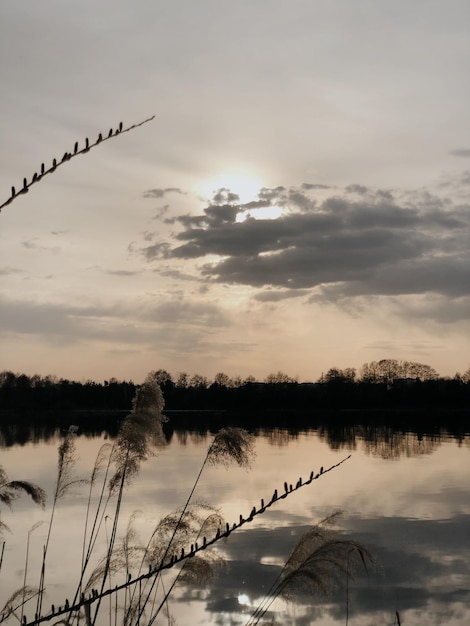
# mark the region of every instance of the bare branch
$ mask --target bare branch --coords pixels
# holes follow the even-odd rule
[[[2,208],[8,205],[19,196],[28,192],[30,187],[41,180],[46,175],[55,172],[58,167],[69,161],[74,157],[89,152],[90,149],[96,147],[97,145],[124,133],[128,132],[153,120],[155,116],[152,117],[123,129],[122,121],[116,130],[110,129],[106,137],[100,133],[94,143],[90,143],[88,138],[85,139],[85,147],[79,150],[79,143],[75,142],[73,151],[64,153],[63,157],[59,160],[54,158],[50,167],[47,170],[42,162],[39,173],[35,172],[29,182],[27,178],[24,178],[22,186],[17,190],[13,185],[11,189],[11,197],[0,205],[0,213]]]

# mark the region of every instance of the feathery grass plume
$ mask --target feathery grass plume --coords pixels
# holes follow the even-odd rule
[[[302,591],[313,592],[317,591],[327,595],[333,587],[344,581],[344,577],[353,578],[355,572],[360,564],[366,570],[375,563],[371,553],[361,544],[352,540],[341,539],[337,531],[330,528],[342,513],[338,512],[325,519],[305,533],[297,543],[285,565],[285,576],[282,582],[282,594],[285,599],[290,599],[297,593]]]
[[[28,586],[24,586],[14,592],[9,598],[3,607],[0,611],[0,615],[5,616],[14,615],[19,621],[20,617],[16,614],[18,610],[22,608],[25,603],[32,598],[37,595],[38,589]]]
[[[183,556],[186,548],[190,547],[186,554],[192,554],[198,540],[204,540],[206,534],[212,535],[224,525],[225,521],[218,511],[206,503],[198,503],[191,505],[187,503],[185,507],[174,513],[163,518],[155,530],[149,543],[147,560],[151,568],[172,561],[174,554]],[[148,622],[151,626],[162,610],[168,611],[168,599],[177,583],[186,583],[197,582],[201,585],[214,580],[225,561],[222,556],[213,549],[207,549],[184,561],[181,568],[168,589],[164,593],[163,598]],[[152,594],[156,595],[157,588],[155,588],[156,578],[153,579],[149,590],[145,588],[146,596],[142,603],[142,609],[138,616],[137,621],[141,618]],[[171,557],[167,559],[171,547]]]
[[[217,529],[225,526],[225,521],[219,511],[206,503],[196,503],[188,506],[183,513],[181,508],[164,517],[155,528],[148,544],[145,556],[145,563],[154,569],[161,564],[170,562],[168,547],[171,540],[171,554],[180,554],[182,549],[197,541],[201,537],[205,535],[213,535]]]
[[[19,497],[22,492],[30,496],[34,502],[44,508],[46,500],[46,495],[44,490],[37,485],[29,481],[17,480],[9,481],[5,471],[0,465],[0,502],[2,502],[8,506],[11,507],[13,501]]]
[[[19,480],[14,480],[10,481],[3,467],[0,465],[0,502],[5,504],[11,508],[13,501],[17,499],[22,493],[25,493],[31,497],[34,502],[44,508],[46,500],[46,495],[44,490],[37,485],[29,481]],[[9,531],[8,526],[0,520],[0,537],[4,531]]]
[[[179,576],[179,582],[186,585],[190,585],[206,586],[214,581],[221,570],[228,567],[226,561],[218,552],[212,551],[204,551],[201,555],[197,555],[190,559],[186,560]]]
[[[227,427],[221,429],[216,435],[209,449],[207,457],[208,462],[212,465],[221,464],[228,466],[232,460],[242,467],[249,468],[255,455],[254,445],[255,437],[242,428]]]
[[[54,495],[54,504],[60,499],[72,491],[72,488],[77,485],[81,485],[86,484],[87,480],[74,478],[73,471],[76,462],[75,445],[77,434],[77,426],[71,425],[67,431],[58,449],[58,469],[56,485]]]
[[[366,570],[375,564],[375,560],[371,553],[360,543],[352,540],[341,539],[337,531],[330,529],[342,512],[336,512],[323,520],[317,525],[308,530],[298,541],[276,580],[262,602],[252,615],[246,626],[257,625],[275,599],[280,596],[287,601],[291,600],[297,595],[303,593],[318,593],[327,595],[337,583],[341,584],[353,577],[355,571],[360,564]]]
[[[164,407],[164,399],[159,385],[154,381],[147,378],[137,391],[132,403],[132,411],[124,420],[120,428],[114,452],[114,460],[116,464],[116,472],[110,482],[110,490],[115,492],[123,478],[127,484],[140,468],[140,463],[148,458],[152,453],[152,446],[162,446],[167,443],[163,433],[162,424],[166,419],[162,412]]]

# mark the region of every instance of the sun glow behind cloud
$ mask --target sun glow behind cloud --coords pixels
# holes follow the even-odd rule
[[[229,171],[221,172],[213,178],[200,184],[199,191],[206,199],[214,197],[219,190],[223,189],[237,195],[240,203],[243,204],[256,199],[259,191],[263,185],[258,177],[242,172],[233,170]]]
[[[264,187],[260,179],[254,176],[235,171],[227,171],[219,174],[214,178],[199,185],[198,191],[202,196],[205,201],[220,203],[239,204],[241,209],[236,219],[237,222],[243,222],[249,217],[260,220],[271,219],[276,219],[284,213],[284,209],[278,206],[247,207],[242,209],[243,205],[258,201],[260,192]]]
[[[241,212],[237,215],[237,222],[243,222],[249,217],[260,220],[264,220],[268,219],[270,220],[279,218],[284,212],[284,209],[278,206],[269,206],[261,208],[251,209]]]

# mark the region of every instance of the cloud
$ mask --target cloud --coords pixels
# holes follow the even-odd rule
[[[22,244],[26,249],[35,250],[48,251],[54,254],[60,253],[61,249],[59,246],[48,246],[40,245],[35,242],[39,239],[34,238],[30,240],[23,241]]]
[[[163,302],[150,295],[136,307],[136,302],[130,299],[107,304],[97,304],[80,306],[30,300],[15,300],[0,296],[1,323],[0,334],[4,343],[11,339],[18,340],[21,336],[31,342],[35,339],[52,346],[68,346],[81,343],[105,345],[113,349],[119,348],[143,350],[158,348],[161,354],[175,355],[210,354],[216,348],[224,353],[246,351],[248,344],[235,343],[215,341],[212,336],[219,331],[227,329],[232,323],[221,307],[214,303],[190,300],[183,295],[171,298],[168,294]]]
[[[461,148],[459,149],[455,149],[451,151],[450,150],[450,154],[454,156],[466,158],[470,158],[470,148]]]
[[[345,188],[346,193],[347,192],[361,194],[361,195],[367,193],[368,189],[366,186],[355,184],[351,184]]]
[[[160,199],[169,193],[175,193],[183,195],[186,193],[179,188],[171,187],[161,189],[157,188],[148,190],[143,193],[143,198],[156,198]]]
[[[310,294],[309,290],[296,289],[278,290],[271,289],[269,290],[261,291],[257,293],[254,297],[254,299],[260,302],[276,302],[287,299],[302,297]]]
[[[429,294],[447,299],[447,313],[434,302],[434,314],[452,319],[461,318],[464,301],[470,294],[468,275],[470,260],[468,245],[470,234],[470,214],[467,207],[424,191],[402,194],[385,190],[370,191],[359,185],[351,185],[345,190],[360,195],[355,197],[345,194],[330,195],[321,202],[305,192],[305,183],[302,189],[281,187],[261,189],[256,202],[286,208],[285,212],[277,219],[255,219],[249,215],[244,221],[237,221],[237,216],[247,205],[231,204],[209,205],[198,215],[182,215],[176,218],[182,229],[175,234],[172,242],[159,242],[139,250],[149,262],[158,258],[186,261],[202,260],[199,270],[201,279],[222,283],[248,285],[261,290],[257,297],[261,301],[275,300],[311,292],[313,299],[334,302],[341,300],[375,296],[396,297]],[[455,303],[455,309],[449,306],[449,300]]]
[[[0,276],[7,276],[22,273],[22,270],[12,267],[8,266],[4,266],[6,267],[0,268]]]
[[[328,189],[332,188],[328,185],[315,183],[303,183],[300,187],[304,190],[313,190],[324,189]]]
[[[142,317],[145,319],[167,324],[175,325],[180,324],[189,324],[192,326],[199,326],[203,328],[224,327],[229,325],[228,319],[222,312],[220,308],[212,304],[200,303],[182,299],[176,299],[173,301],[166,301],[155,305],[151,305],[146,307]]]
[[[110,275],[123,276],[134,276],[140,273],[141,272],[126,270],[107,270],[106,273]]]

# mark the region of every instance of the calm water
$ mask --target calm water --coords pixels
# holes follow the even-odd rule
[[[458,440],[444,434],[418,437],[412,433],[398,434],[385,430],[367,431],[351,428],[339,437],[317,431],[302,432],[294,436],[280,430],[260,432],[257,437],[257,456],[250,472],[239,468],[207,467],[194,498],[217,506],[228,521],[237,522],[240,514],[247,517],[253,506],[270,499],[275,488],[281,492],[285,481],[291,483],[338,462],[349,454],[353,455],[343,465],[285,499],[233,535],[221,547],[230,565],[209,589],[179,590],[169,605],[178,625],[217,624],[244,625],[305,528],[340,509],[344,512],[339,525],[344,536],[364,543],[380,562],[380,570],[359,575],[349,586],[349,625],[395,624],[395,612],[399,610],[401,625],[468,625],[470,621],[470,437]],[[137,511],[136,528],[144,543],[158,521],[185,501],[212,437],[176,432],[169,443],[144,465],[140,473],[126,492],[122,515],[122,532],[133,512]],[[60,500],[48,560],[47,603],[63,603],[70,590],[80,558],[81,533],[86,498],[82,487]],[[0,600],[2,604],[23,582],[28,532],[36,522],[48,519],[49,509],[43,511],[23,497],[16,502],[12,514],[2,506],[2,520],[10,526],[11,534],[5,534],[6,545],[0,579]],[[33,480],[51,493],[54,485],[59,436],[49,440],[1,448],[0,461],[10,478]],[[330,598],[311,597],[286,605],[278,600],[272,607],[275,624],[332,626],[346,623],[346,589],[338,589]],[[104,438],[78,437],[76,475],[87,478]],[[30,532],[28,584],[37,585],[40,559],[47,523]]]

